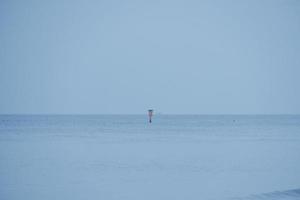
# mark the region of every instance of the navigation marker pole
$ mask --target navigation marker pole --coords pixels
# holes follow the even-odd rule
[[[149,111],[148,109],[149,122],[150,123],[152,123],[152,119],[153,111],[151,108]]]

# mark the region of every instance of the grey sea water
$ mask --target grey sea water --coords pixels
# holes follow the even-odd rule
[[[300,199],[300,115],[154,115],[152,124],[148,123],[147,115],[0,115],[0,199],[6,200],[23,199],[33,200],[38,199],[71,199],[75,200],[88,199],[131,199],[261,199]]]

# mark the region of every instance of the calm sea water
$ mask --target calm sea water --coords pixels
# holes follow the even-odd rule
[[[137,139],[150,139],[148,136],[153,140],[166,138],[171,139],[182,139],[184,140],[201,138],[216,139],[235,139],[239,138],[258,139],[298,139],[300,136],[300,115],[204,115],[158,115],[154,117],[154,122],[149,125],[147,115],[4,115],[0,116],[0,127],[1,137],[8,138],[16,136],[19,138],[23,137],[38,136],[44,137],[48,136],[55,137],[99,137],[103,136],[114,137],[116,134],[122,138],[114,138],[117,140],[133,136]]]
[[[124,199],[229,199],[233,198],[280,199],[299,199],[300,177],[300,116],[294,115],[155,115],[152,124],[148,123],[147,115],[1,115],[0,120],[0,199]]]

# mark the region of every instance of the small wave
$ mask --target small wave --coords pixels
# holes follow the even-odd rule
[[[245,197],[238,198],[234,198],[231,200],[300,200],[300,189],[292,189],[294,190],[278,191],[277,191],[269,193],[257,194]]]

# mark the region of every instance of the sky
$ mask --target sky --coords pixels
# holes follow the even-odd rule
[[[152,0],[146,1],[122,0],[118,1],[114,0],[105,1],[97,0],[54,0],[50,1],[30,0],[25,1],[7,0],[0,0],[0,114],[143,114],[151,107],[156,113],[169,114],[300,114],[300,0],[181,0]]]

